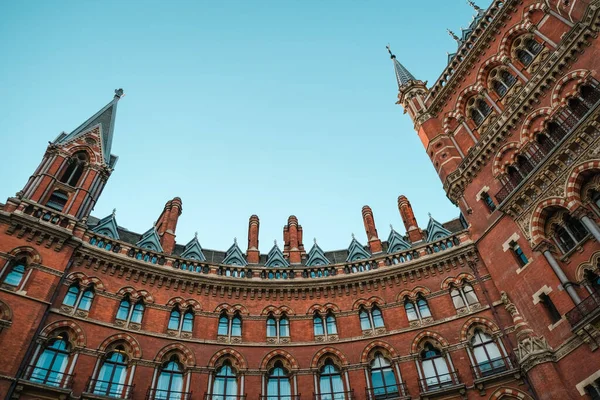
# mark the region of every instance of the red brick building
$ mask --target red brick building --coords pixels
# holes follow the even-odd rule
[[[316,242],[307,251],[298,218],[290,216],[284,229],[282,249],[276,244],[266,255],[259,252],[259,217],[250,216],[246,252],[236,242],[226,251],[204,250],[196,238],[177,244],[176,229],[183,202],[177,197],[167,202],[156,223],[141,235],[118,226],[114,213],[101,219],[89,216],[118,160],[110,153],[120,89],[112,101],[73,132],[59,134],[22,190],[0,207],[0,392],[10,399],[263,399],[268,400],[417,399],[600,399],[600,294],[600,229],[600,89],[597,78],[599,50],[600,0],[495,0],[486,11],[476,7],[474,22],[457,37],[458,49],[437,81],[429,88],[391,55],[399,88],[398,102],[409,114],[451,201],[461,208],[461,217],[442,224],[431,217],[426,227],[418,225],[408,199],[400,195],[397,205],[407,232],[390,231],[386,241],[379,236],[372,210],[367,205],[361,210],[368,241],[365,246],[353,238],[346,250],[323,251]]]

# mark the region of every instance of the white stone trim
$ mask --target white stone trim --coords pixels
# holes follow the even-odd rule
[[[582,396],[586,395],[585,390],[584,388],[589,385],[590,385],[595,381],[600,378],[600,369],[593,374],[576,385],[576,388],[580,394]]]
[[[547,285],[545,285],[532,295],[533,300],[533,304],[536,305],[540,302],[540,295],[543,294],[550,295],[548,294],[552,292],[552,288]]]
[[[561,319],[555,323],[548,326],[548,330],[551,331],[554,329],[564,321],[566,320],[565,316],[563,315]]]
[[[513,242],[518,242],[518,241],[520,238],[519,234],[516,232],[511,236],[503,243],[502,248],[504,252],[508,251],[511,248],[510,243]]]
[[[483,194],[481,193],[487,192],[489,195],[489,190],[490,190],[489,186],[485,186],[480,189],[480,190],[476,195],[475,197],[477,202],[482,201],[481,195]]]

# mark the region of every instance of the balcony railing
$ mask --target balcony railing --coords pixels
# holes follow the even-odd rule
[[[458,376],[457,371],[456,371],[445,374],[436,375],[424,378],[419,380],[421,391],[423,393],[440,390],[445,388],[449,388],[460,384]]]
[[[314,400],[353,400],[355,399],[354,392],[353,390],[349,391],[344,391],[328,393],[317,394],[313,394]]]
[[[149,389],[145,400],[190,400],[191,398],[192,392],[185,392],[168,390],[156,389]]]
[[[31,382],[37,383],[58,388],[67,389],[71,388],[73,381],[74,374],[67,374],[63,372],[49,369],[41,368],[36,366],[30,365],[27,369],[24,377]]]
[[[518,165],[521,176],[509,178],[495,196],[498,202],[501,203],[532,174],[536,167],[542,163],[552,151],[558,147],[579,125],[592,110],[594,110],[600,101],[600,91],[594,90],[583,103],[571,108],[567,107],[557,113],[557,117],[554,121],[556,129],[544,132],[549,140],[543,143],[533,142],[528,143],[519,153],[526,158],[525,162]]]
[[[131,399],[133,394],[133,389],[135,385],[127,385],[108,381],[104,381],[95,379],[90,379],[88,382],[86,392],[87,393],[95,395],[108,397],[120,399]]]
[[[296,394],[298,395],[261,395],[259,396],[259,400],[300,400],[301,394]]]
[[[472,371],[475,379],[485,378],[501,374],[514,368],[515,364],[509,357],[501,357],[477,364],[478,365],[471,366]]]
[[[370,388],[366,388],[366,398],[369,400],[388,400],[401,399],[408,396],[408,392],[406,386],[404,382],[391,385]]]
[[[205,393],[205,400],[244,400],[246,399],[246,395],[238,395],[226,394],[228,395],[220,394],[209,394]]]
[[[574,327],[582,322],[587,319],[600,314],[600,292],[594,290],[594,292],[566,314],[566,317],[572,327]]]

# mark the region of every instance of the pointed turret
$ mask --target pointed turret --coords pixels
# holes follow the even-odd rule
[[[110,154],[113,138],[117,104],[123,93],[123,89],[117,89],[113,98],[110,102],[77,128],[70,133],[63,132],[54,141],[49,144],[43,159],[38,168],[30,178],[22,191],[18,193],[17,197],[44,205],[54,210],[78,219],[86,218],[94,207],[105,185],[113,170],[117,160],[116,156]]]
[[[398,61],[396,57],[391,51],[390,46],[386,46],[392,60],[397,81],[399,89],[406,85],[412,81],[417,81],[415,77]]]
[[[63,132],[56,138],[53,144],[58,145],[63,145],[76,139],[84,135],[97,126],[99,127],[99,134],[101,139],[100,143],[104,162],[112,168],[116,162],[117,157],[110,154],[112,146],[114,128],[118,101],[124,94],[123,89],[116,89],[113,100],[69,134]]]

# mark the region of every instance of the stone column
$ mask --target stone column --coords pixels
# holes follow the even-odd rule
[[[581,300],[574,287],[572,283],[568,279],[564,272],[553,255],[551,251],[553,247],[550,243],[544,241],[538,249],[544,256],[548,262],[557,277],[571,298],[575,305],[579,304]]]

